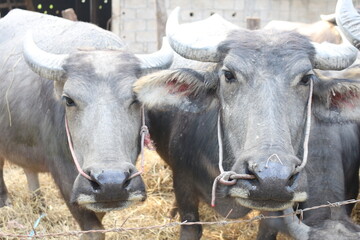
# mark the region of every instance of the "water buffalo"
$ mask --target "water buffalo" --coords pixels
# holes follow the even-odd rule
[[[102,229],[101,219],[107,211],[121,209],[146,198],[145,186],[134,165],[140,150],[141,105],[134,97],[132,90],[132,83],[144,74],[169,66],[172,60],[172,51],[163,50],[149,55],[135,55],[128,50],[120,38],[91,24],[71,21],[51,16],[20,10],[14,10],[0,20],[0,167],[0,206],[5,206],[8,198],[2,170],[5,159],[24,168],[35,180],[37,186],[37,172],[50,172],[55,181],[71,212],[82,230]],[[105,235],[98,233],[82,235],[82,239],[103,239]],[[74,163],[75,157],[79,164],[79,171],[84,171],[83,175],[79,174]],[[67,126],[70,134],[65,134]],[[74,149],[69,149],[71,142]]]
[[[295,203],[305,201],[308,195],[306,173],[303,169],[307,160],[308,132],[310,128],[315,129],[317,121],[326,122],[329,128],[337,128],[336,124],[359,119],[359,99],[360,83],[344,79],[323,79],[315,73],[314,69],[326,69],[340,70],[346,68],[356,60],[357,50],[346,42],[342,45],[313,43],[306,37],[294,32],[266,30],[249,31],[240,29],[215,15],[206,20],[188,24],[179,25],[177,21],[178,8],[169,17],[167,25],[167,35],[170,44],[177,54],[171,68],[143,77],[134,84],[134,90],[138,99],[153,110],[148,113],[151,134],[156,143],[157,150],[161,156],[170,166],[173,172],[173,183],[181,221],[199,221],[198,205],[200,200],[210,203],[215,201],[211,198],[214,186],[216,191],[215,210],[222,215],[232,218],[242,217],[252,209],[274,211],[289,208]],[[181,226],[180,239],[199,239],[203,228],[199,225]]]
[[[360,134],[359,127],[354,124],[348,124],[329,128],[326,124],[319,122],[314,130],[310,140],[312,145],[309,163],[306,168],[308,175],[309,194],[307,201],[299,204],[298,208],[302,209],[319,205],[351,199],[356,199],[358,195],[359,181],[360,153],[360,143],[359,145]],[[351,211],[354,205],[339,206],[333,209],[323,208],[303,213],[303,222],[299,223],[298,219],[291,217],[286,217],[284,221],[280,220],[262,220],[259,230],[258,239],[276,239],[277,232],[280,231],[287,233],[294,238],[303,240],[312,239],[360,239],[360,227],[353,223],[350,218]],[[338,24],[348,38],[349,41],[358,46],[358,28],[360,21],[360,17],[352,5],[351,0],[338,1],[336,16]],[[331,71],[321,71],[321,74],[326,76],[359,81],[360,77],[360,65],[354,65],[349,68],[342,71],[335,72]],[[287,209],[285,213],[291,212],[291,209]],[[282,212],[279,213],[271,213],[276,215],[283,214]]]

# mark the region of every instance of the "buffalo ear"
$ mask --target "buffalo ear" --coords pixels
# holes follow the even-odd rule
[[[211,106],[215,99],[216,77],[208,73],[199,72],[189,69],[176,69],[172,70],[165,70],[156,72],[142,77],[133,84],[133,90],[138,100],[148,108],[151,109],[163,110],[169,107],[175,107],[184,111],[193,112],[199,112],[205,110]]]
[[[316,81],[314,88],[313,103],[313,113],[320,121],[332,123],[360,122],[360,81],[347,79],[319,79],[319,81]]]

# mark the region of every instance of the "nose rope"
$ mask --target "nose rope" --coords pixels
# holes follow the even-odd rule
[[[143,104],[141,107],[141,117],[142,125],[140,130],[141,142],[141,154],[140,152],[141,160],[141,170],[135,173],[128,178],[131,179],[142,174],[144,171],[144,165],[145,159],[144,155],[145,141],[145,137],[150,134],[149,133],[148,127],[146,125],[145,116],[145,112]]]
[[[79,173],[80,174],[86,178],[91,181],[93,181],[91,177],[83,171],[79,163],[75,153],[72,141],[71,136],[68,125],[68,122],[65,114],[65,126],[67,137],[68,142],[70,151],[74,162],[77,169]]]
[[[140,130],[141,140],[141,171],[139,171],[130,176],[129,179],[131,179],[142,174],[144,170],[144,154],[145,138],[149,133],[148,127],[146,126],[145,121],[145,117],[144,106],[142,106],[141,109],[141,113],[142,125]],[[84,176],[86,178],[91,181],[93,181],[93,179],[87,174],[83,171],[76,156],[73,145],[71,135],[69,130],[68,123],[66,116],[65,117],[65,126],[69,147],[73,160],[78,171],[80,175]]]
[[[247,174],[238,174],[233,171],[224,171],[223,166],[223,152],[222,137],[221,133],[220,110],[218,114],[217,127],[217,133],[219,149],[219,167],[220,173],[214,180],[212,188],[211,206],[215,208],[216,193],[216,189],[218,182],[224,185],[229,185],[227,186],[235,185],[238,179],[256,179],[255,175]],[[314,81],[310,80],[310,90],[307,108],[307,116],[305,129],[305,133],[303,147],[304,150],[302,164],[295,169],[295,173],[300,172],[305,166],[307,162],[308,156],[308,145],[310,133],[311,123],[311,113],[313,89],[313,82]]]

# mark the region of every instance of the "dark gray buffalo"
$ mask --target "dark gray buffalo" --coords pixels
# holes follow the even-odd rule
[[[304,167],[307,174],[308,186],[308,199],[304,202],[298,204],[294,207],[301,209],[357,198],[359,186],[360,148],[360,136],[359,125],[349,123],[332,126],[319,120],[315,119],[314,126],[311,130],[309,156],[308,164]],[[289,234],[295,239],[303,240],[316,239],[351,239],[355,240],[360,238],[360,227],[355,224],[351,221],[350,216],[354,204],[350,204],[345,206],[338,206],[335,208],[322,208],[305,212],[302,217],[302,222],[292,216],[287,217],[284,222],[282,219],[272,220],[262,220],[261,222],[257,239],[266,240],[275,240],[278,232],[279,231]],[[325,75],[335,75],[338,77],[344,76],[344,79],[349,79],[348,76],[355,77],[355,79],[360,79],[359,65],[353,68],[337,73],[326,72]],[[282,211],[277,213],[262,213],[265,215],[280,215],[284,214]],[[289,214],[292,210],[288,209],[284,212]]]
[[[309,196],[306,202],[300,203],[298,207],[300,209],[351,199],[356,199],[358,195],[359,183],[360,151],[360,134],[359,127],[353,124],[350,124],[329,128],[326,123],[318,123],[310,139],[311,144],[309,164],[305,167],[308,174]],[[280,219],[262,221],[259,230],[258,239],[276,239],[277,232],[281,231],[290,235],[295,239],[303,240],[318,239],[349,239],[353,240],[360,239],[360,227],[352,222],[350,218],[351,211],[354,205],[339,206],[331,209],[327,208],[322,208],[306,212],[304,212],[302,222],[292,216],[286,217],[284,221]],[[336,13],[337,23],[350,41],[359,48],[359,31],[360,17],[356,10],[353,8],[351,0],[338,1]],[[349,68],[342,71],[335,72],[331,71],[322,71],[321,74],[331,77],[346,79],[353,79],[359,81],[360,77],[360,65],[354,65]],[[291,214],[292,209],[286,209],[285,213]],[[282,212],[271,214],[278,215],[284,214]]]
[[[316,128],[318,122],[324,122],[328,130],[336,133],[353,131],[357,126],[345,125],[341,128],[336,124],[359,120],[360,82],[343,79],[324,79],[315,73],[313,69],[332,70],[341,70],[351,65],[356,58],[357,50],[346,42],[342,45],[313,43],[306,37],[294,32],[282,32],[270,30],[247,31],[239,29],[215,15],[206,20],[189,24],[179,25],[177,21],[178,9],[169,17],[167,27],[167,36],[172,47],[180,56],[175,57],[172,69],[158,72],[142,78],[135,83],[134,89],[139,100],[150,107],[159,109],[149,112],[150,130],[158,152],[173,170],[174,188],[181,221],[199,221],[198,205],[200,200],[211,203],[212,187],[216,187],[215,211],[230,218],[242,217],[252,209],[271,211],[281,210],[292,207],[294,203],[306,201],[308,194],[308,186],[305,168],[307,159],[307,132]],[[199,225],[181,226],[180,239],[199,239],[203,228]],[[213,184],[214,180],[220,173],[222,167],[224,172],[217,186]],[[184,109],[180,112],[173,107],[164,105],[172,105]],[[219,164],[219,157],[223,157],[223,163]],[[156,97],[160,92],[162,97]]]
[[[53,177],[72,214],[83,230],[102,229],[101,219],[107,211],[124,208],[133,203],[145,200],[146,196],[144,184],[140,176],[134,176],[138,171],[134,165],[140,150],[140,137],[141,115],[140,106],[132,92],[132,85],[135,80],[149,71],[169,66],[173,57],[164,50],[150,55],[135,55],[126,50],[120,38],[91,24],[70,21],[59,18],[21,10],[14,10],[0,20],[0,171],[0,207],[5,205],[8,198],[6,188],[4,184],[2,168],[6,159],[24,168],[30,177],[34,178],[33,187],[38,184],[36,173],[49,171]],[[68,122],[68,126],[74,148],[74,155],[78,160],[81,169],[90,179],[84,178],[76,169],[70,152],[65,129],[65,117]],[[84,239],[104,239],[104,234],[83,235]],[[29,29],[33,33],[34,40],[26,34]]]

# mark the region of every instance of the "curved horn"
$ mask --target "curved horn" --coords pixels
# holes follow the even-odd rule
[[[174,53],[170,46],[166,37],[163,37],[162,46],[160,50],[151,54],[135,54],[136,57],[140,60],[141,64],[141,69],[146,71],[150,70],[148,71],[163,69],[169,68],[172,63],[173,59],[173,53]]]
[[[287,227],[288,232],[289,230],[290,235],[296,239],[302,240],[306,240],[309,239],[309,235],[311,228],[302,222],[294,215],[292,216],[286,216],[284,219],[285,224]],[[283,211],[285,215],[289,215],[294,213],[291,207]]]
[[[341,70],[346,68],[350,66],[357,58],[358,50],[354,47],[343,37],[343,44],[334,44],[326,42],[320,43],[312,43],[316,51],[314,59],[314,68],[324,70]]]
[[[353,5],[352,0],[338,0],[336,7],[336,20],[337,24],[346,37],[356,48],[360,49],[360,33],[359,29],[360,25],[360,16],[356,10]]]
[[[46,52],[41,49],[34,43],[31,32],[28,32],[25,37],[23,47],[23,55],[27,63],[32,70],[39,75],[44,78],[59,81],[63,80],[65,71],[64,71],[63,67],[64,60],[69,56],[66,54],[54,54]]]
[[[221,60],[221,55],[217,50],[219,43],[225,39],[228,32],[238,28],[237,26],[225,20],[217,14],[214,14],[210,17],[201,21],[180,25],[178,21],[180,8],[176,7],[171,13],[167,21],[166,28],[166,34],[169,40],[169,43],[175,52],[185,58],[205,62],[217,62]]]

